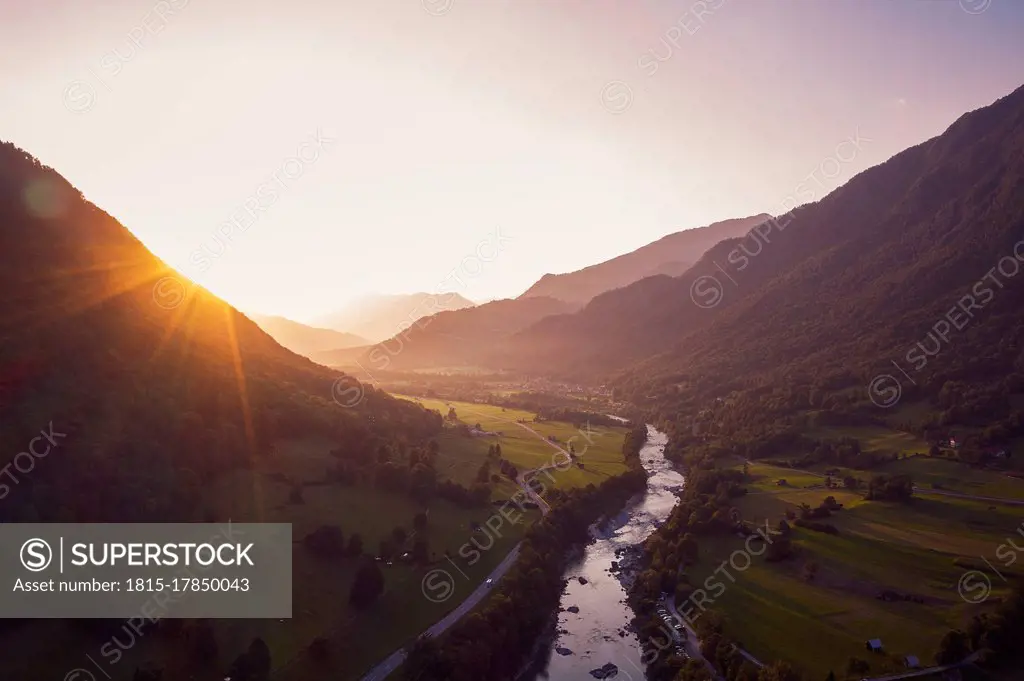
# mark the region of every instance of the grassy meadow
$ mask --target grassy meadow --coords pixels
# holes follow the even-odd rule
[[[734,501],[744,521],[758,527],[777,526],[788,510],[798,512],[801,503],[816,507],[831,494],[844,508],[819,522],[832,523],[839,531],[838,536],[792,526],[795,557],[775,564],[754,556],[750,567],[741,573],[728,567],[736,582],[718,573],[727,590],[712,606],[726,616],[728,630],[750,653],[763,660],[784,659],[795,662],[807,678],[825,678],[831,670],[842,679],[853,656],[870,662],[869,677],[902,670],[904,655],[917,655],[924,665],[931,664],[942,636],[951,628],[961,627],[1008,591],[1007,583],[984,563],[986,557],[1005,576],[1024,576],[1024,555],[1007,569],[994,555],[998,547],[1024,527],[1024,508],[949,497],[916,495],[911,504],[866,501],[861,492],[825,488],[822,476],[753,462],[746,465],[749,476],[748,494]],[[700,539],[701,559],[692,569],[691,583],[698,587],[732,552],[744,548],[741,538]],[[958,589],[961,577],[970,569],[983,570],[991,581],[991,597],[976,605],[961,598]],[[895,461],[886,473],[907,472],[917,480],[931,470],[949,474],[957,463],[917,457]],[[971,490],[1012,492],[999,473],[974,470],[972,475],[958,475]],[[887,590],[920,598],[924,602],[880,600],[879,593]],[[895,442],[911,442],[904,437],[879,433],[876,442],[889,451]],[[867,652],[864,641],[880,637],[886,650],[882,655]],[[866,481],[871,471],[843,471]],[[722,460],[719,464],[742,469],[742,461]],[[808,565],[817,572],[809,579]]]
[[[441,448],[437,464],[439,471],[452,470],[473,479],[491,444],[500,444],[503,458],[509,460],[521,471],[564,463],[565,459],[546,438],[553,435],[558,446],[566,450],[570,441],[584,468],[573,467],[567,470],[551,472],[551,478],[541,475],[540,480],[548,487],[561,488],[584,487],[589,484],[599,484],[607,479],[624,473],[628,470],[621,451],[627,429],[623,427],[594,426],[590,430],[577,428],[573,424],[553,421],[534,422],[534,413],[499,406],[413,397],[403,397],[446,415],[453,406],[461,423],[471,426],[480,425],[483,430],[501,435],[466,438],[449,431],[439,440]],[[520,419],[526,420],[525,424],[517,424]]]
[[[843,437],[849,437],[859,439],[863,452],[886,452],[903,454],[926,453],[931,446],[922,439],[910,433],[880,426],[827,426],[808,430],[805,435],[810,438],[829,439],[837,439]]]

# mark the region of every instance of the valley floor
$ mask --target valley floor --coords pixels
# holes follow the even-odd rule
[[[322,525],[341,526],[347,540],[356,531],[362,536],[365,553],[374,554],[379,543],[401,525],[413,536],[412,519],[421,508],[410,496],[361,486],[343,486],[325,479],[325,470],[334,463],[330,442],[303,438],[279,443],[273,456],[256,470],[236,472],[213,483],[208,491],[208,502],[224,519],[291,522],[296,543],[293,554],[294,604],[292,620],[213,620],[219,662],[199,670],[186,658],[180,641],[158,633],[155,625],[145,625],[139,635],[119,633],[123,655],[110,667],[98,651],[109,639],[92,640],[60,620],[37,620],[14,629],[3,637],[0,649],[12,678],[62,678],[71,670],[91,664],[87,656],[97,660],[113,678],[130,678],[135,669],[152,661],[173,679],[181,675],[199,681],[221,681],[230,663],[257,636],[268,642],[277,681],[330,678],[336,681],[385,678],[396,665],[390,655],[428,630],[438,633],[489,596],[486,578],[497,580],[513,562],[516,548],[527,528],[542,515],[543,499],[533,496],[538,509],[523,511],[511,502],[503,516],[497,506],[467,509],[438,498],[429,503],[429,525],[418,538],[427,539],[432,562],[421,569],[397,560],[392,564],[380,563],[386,582],[385,591],[367,612],[357,612],[348,605],[349,594],[358,562],[352,559],[330,562],[312,555],[301,543],[303,538]],[[455,403],[461,422],[498,434],[472,438],[449,428],[438,437],[439,450],[435,466],[440,476],[468,486],[475,482],[490,445],[501,444],[502,457],[515,465],[521,475],[533,469],[549,469],[537,476],[541,490],[598,483],[627,470],[622,453],[625,428],[593,428],[585,440],[570,423],[533,421],[534,413],[468,403]],[[527,489],[501,475],[492,485],[492,500],[500,503]],[[316,661],[309,653],[309,645],[319,637],[326,639],[330,653],[328,661]],[[586,467],[551,468],[564,460],[569,440]],[[449,405],[422,400],[423,405],[447,413]],[[373,667],[390,658],[391,664]]]

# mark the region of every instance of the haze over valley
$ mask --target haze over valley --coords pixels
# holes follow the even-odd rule
[[[354,3],[114,0],[101,6],[0,2],[0,152],[0,574],[0,647],[8,679],[79,681],[577,681],[644,678],[653,681],[1003,681],[1021,678],[1024,601],[1024,46],[1024,4],[1001,0],[785,3],[781,0],[701,0],[691,3],[452,1]]]

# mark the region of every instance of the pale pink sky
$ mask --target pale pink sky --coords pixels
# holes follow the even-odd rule
[[[961,113],[987,104],[1024,83],[1024,3],[1007,0],[830,0],[816,3],[775,0],[706,0],[702,3],[619,0],[388,0],[327,2],[323,0],[112,0],[101,3],[0,0],[0,138],[12,141],[63,173],[95,202],[119,218],[162,258],[242,308],[309,319],[367,293],[433,290],[454,270],[463,272],[463,296],[479,299],[516,295],[545,273],[572,270],[628,251],[672,231],[757,212],[775,212],[809,174],[819,169],[815,199],[865,168],[940,132]],[[505,237],[498,255],[482,263],[465,258],[488,250],[498,228]],[[837,146],[860,131],[861,148]]]

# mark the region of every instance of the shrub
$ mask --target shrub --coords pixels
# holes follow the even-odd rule
[[[832,535],[836,535],[840,534],[839,530],[834,525],[808,520],[798,519],[794,521],[795,525],[802,528],[824,533]]]

